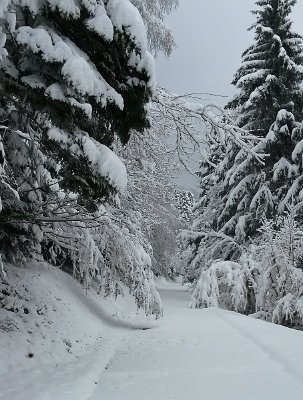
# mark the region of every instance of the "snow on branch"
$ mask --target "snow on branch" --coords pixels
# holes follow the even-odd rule
[[[33,51],[33,53],[40,53],[44,61],[51,63],[58,63],[62,64],[61,73],[65,80],[78,92],[83,96],[93,96],[99,102],[105,106],[107,102],[113,102],[121,109],[123,109],[123,99],[105,80],[87,57],[83,57],[83,52],[75,45],[66,39],[61,37],[53,30],[44,26],[40,26],[33,28],[26,26],[21,26],[16,32],[16,41],[20,44],[25,46]]]
[[[240,264],[230,261],[215,261],[206,271],[202,271],[201,275],[192,295],[191,308],[197,308],[220,307],[240,312],[246,309],[247,303],[247,279],[245,270]]]
[[[230,115],[222,108],[214,104],[204,105],[198,102],[197,94],[186,94],[181,96],[173,94],[158,86],[157,92],[153,99],[153,103],[151,106],[151,113],[152,121],[160,127],[164,130],[168,128],[173,130],[177,133],[176,142],[176,148],[178,155],[182,157],[182,153],[186,152],[186,145],[189,141],[195,149],[200,149],[201,145],[207,146],[214,141],[214,137],[224,140],[228,138],[249,155],[255,158],[259,163],[264,164],[264,159],[267,155],[255,151],[255,145],[261,140],[248,131],[239,127]]]
[[[146,71],[149,77],[148,86],[153,92],[156,88],[155,71],[155,64],[153,56],[148,52],[148,44],[146,30],[141,16],[137,8],[128,0],[109,0],[107,7],[107,11],[114,27],[123,34],[124,30],[141,52],[140,56],[134,51],[133,51],[129,61],[129,65],[134,66],[137,71]]]

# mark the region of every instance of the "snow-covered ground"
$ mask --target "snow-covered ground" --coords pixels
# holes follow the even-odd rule
[[[34,357],[29,359],[22,353],[19,367],[15,362],[13,371],[4,369],[9,363],[9,351],[13,354],[20,348],[24,354],[23,347],[18,343],[12,345],[2,358],[4,349],[0,347],[1,355],[0,398],[5,400],[170,400],[303,400],[303,333],[250,318],[234,313],[216,309],[196,310],[188,309],[189,293],[182,285],[160,283],[159,287],[164,303],[165,318],[155,323],[150,323],[150,329],[138,329],[149,325],[142,319],[141,327],[138,322],[115,322],[108,313],[98,311],[95,299],[86,300],[84,295],[79,297],[80,289],[59,271],[57,278],[48,271],[47,275],[49,284],[57,282],[56,293],[61,292],[62,300],[68,304],[55,312],[66,313],[63,317],[80,324],[83,317],[83,331],[91,332],[91,344],[87,338],[80,351],[73,350],[74,342],[71,335],[73,355],[63,347],[65,357],[56,362],[49,354],[49,345],[45,350],[45,361]],[[0,344],[7,341],[7,333],[1,332]],[[80,313],[81,319],[70,317],[68,313]],[[76,329],[72,327],[68,334]],[[68,323],[64,327],[68,331]]]
[[[65,273],[47,264],[32,263],[21,268],[11,266],[7,267],[7,279],[3,281],[0,277],[0,400],[7,400],[85,400],[94,392],[95,384],[108,362],[115,353],[123,337],[134,329],[151,326],[152,322],[147,320],[142,313],[137,314],[135,303],[131,297],[120,298],[116,301],[110,299],[106,300],[91,293],[86,294],[77,282]]]
[[[171,286],[168,290],[161,290],[166,316],[157,328],[146,331],[138,331],[129,336],[123,347],[113,358],[109,366],[102,376],[95,395],[92,399],[129,400],[202,400],[303,400],[303,333],[246,317],[238,314],[217,309],[193,310],[187,308],[189,294],[178,290],[174,291]]]

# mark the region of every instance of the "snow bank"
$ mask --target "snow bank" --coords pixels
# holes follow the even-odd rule
[[[115,338],[125,334],[130,330],[136,328],[144,328],[148,326],[147,318],[143,316],[143,312],[138,314],[134,301],[130,296],[120,297],[116,300],[110,298],[106,300],[91,292],[86,294],[80,285],[68,275],[60,270],[45,263],[32,263],[24,267],[7,266],[6,271],[7,276],[4,280],[0,272],[0,385],[2,394],[3,385],[7,372],[13,370],[17,373],[29,369],[39,369],[52,370],[62,363],[72,363],[76,364],[79,357],[98,351],[100,358],[106,357],[106,349],[115,347],[113,335],[113,331],[117,332]],[[11,400],[15,397],[8,396],[4,397]],[[101,373],[101,360],[98,365]],[[112,317],[119,315],[119,319]],[[65,400],[70,397],[63,397]]]

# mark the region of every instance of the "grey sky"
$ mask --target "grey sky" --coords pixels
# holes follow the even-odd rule
[[[176,93],[201,92],[207,92],[218,93],[230,96],[236,91],[230,84],[234,73],[241,63],[241,53],[253,42],[253,33],[246,30],[254,22],[255,18],[249,11],[256,8],[254,0],[180,0],[180,7],[168,17],[167,23],[173,31],[178,47],[168,59],[163,56],[157,57],[157,75],[159,83]],[[294,22],[294,29],[303,35],[303,0],[298,0],[297,4],[292,15]]]

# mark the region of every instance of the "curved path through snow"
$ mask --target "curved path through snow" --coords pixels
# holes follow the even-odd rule
[[[303,332],[299,332],[229,312],[215,309],[193,310],[188,308],[189,294],[178,287],[171,286],[161,291],[166,316],[157,328],[144,331],[135,331],[128,336],[103,373],[99,384],[91,400],[246,400],[303,400]]]
[[[104,332],[100,343],[96,343],[94,348],[69,362],[55,365],[47,364],[21,371],[8,371],[5,376],[0,377],[0,399],[7,400],[303,400],[303,333],[253,319],[238,314],[216,309],[194,310],[188,308],[190,294],[181,285],[166,285],[160,290],[164,305],[165,316],[153,328],[146,330],[135,330],[125,326],[108,326],[108,331]]]

